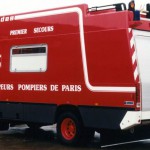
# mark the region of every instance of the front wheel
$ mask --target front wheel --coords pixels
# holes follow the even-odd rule
[[[81,141],[82,133],[83,135],[82,129],[82,125],[78,117],[75,115],[71,113],[66,113],[62,114],[58,119],[57,124],[57,134],[58,138],[62,144],[71,145],[76,145]]]

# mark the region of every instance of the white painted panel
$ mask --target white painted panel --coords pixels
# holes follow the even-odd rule
[[[35,55],[31,56],[33,55],[23,56],[19,55],[21,56],[12,56],[11,63],[11,72],[42,72],[46,71],[47,67],[47,56],[43,55],[45,56],[40,55],[38,56],[39,55],[33,56]]]
[[[136,46],[137,51],[138,61],[140,72],[140,76],[142,84],[142,109],[143,111],[148,110],[150,110],[150,34],[149,32],[141,31],[134,31]]]

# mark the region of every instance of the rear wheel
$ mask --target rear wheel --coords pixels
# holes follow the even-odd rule
[[[75,115],[71,113],[66,113],[62,114],[58,119],[57,124],[57,132],[58,138],[62,144],[73,145],[74,145],[78,144],[81,140],[83,134],[82,125],[80,119]]]

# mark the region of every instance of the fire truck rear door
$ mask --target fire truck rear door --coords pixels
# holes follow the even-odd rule
[[[142,111],[149,111],[150,109],[150,32],[142,31],[138,30],[134,30],[135,42],[135,46],[136,46],[138,62],[139,68],[140,78],[142,86]]]

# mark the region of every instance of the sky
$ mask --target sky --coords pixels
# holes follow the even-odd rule
[[[128,4],[128,2],[131,0],[3,0],[5,1],[2,0],[1,4],[0,2],[0,16],[15,14],[24,12],[28,12],[32,11],[41,10],[52,8],[56,8],[64,6],[70,6],[70,5],[86,3],[90,6],[89,7],[95,6],[99,6],[104,5],[118,3],[122,2]],[[136,9],[140,9],[141,6],[145,8],[145,4],[148,3],[150,3],[150,0],[135,0],[136,4]]]

